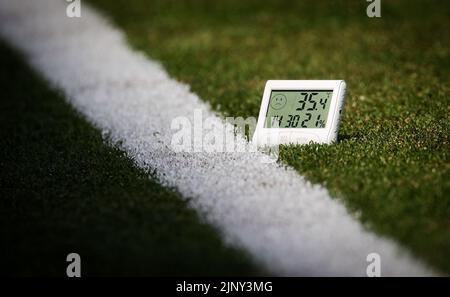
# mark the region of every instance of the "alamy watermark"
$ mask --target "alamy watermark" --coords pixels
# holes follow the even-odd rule
[[[381,16],[381,0],[367,0],[366,1],[371,3],[367,6],[366,13],[369,18],[375,18],[373,17],[380,18]]]
[[[369,277],[381,277],[381,258],[379,254],[375,252],[367,254],[366,261],[368,264],[366,268],[366,275]],[[69,253],[66,258],[66,261],[69,263],[66,269],[66,273],[67,277],[81,277],[81,256],[77,253]]]
[[[66,13],[67,17],[72,18],[80,18],[81,16],[81,0],[66,0],[66,2],[68,2],[66,9]]]
[[[279,151],[279,142],[276,135],[264,140],[264,145],[259,145],[258,141],[252,141],[253,136],[258,120],[254,117],[228,117],[222,120],[216,116],[212,116],[204,117],[204,111],[200,109],[195,109],[193,113],[192,117],[184,116],[177,117],[172,120],[170,128],[173,132],[171,140],[171,149],[176,152],[197,153],[205,152],[208,153],[240,153],[262,151],[271,158],[262,160],[264,162],[273,162],[278,159]]]
[[[69,277],[81,277],[81,258],[79,254],[77,253],[71,253],[67,255],[66,260],[69,263],[66,269],[66,275]]]
[[[366,271],[366,275],[369,277],[380,277],[381,275],[381,258],[379,254],[374,252],[371,253],[366,256],[366,260],[369,264],[367,266]]]

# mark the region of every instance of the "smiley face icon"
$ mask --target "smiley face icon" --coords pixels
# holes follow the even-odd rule
[[[270,105],[273,109],[278,110],[282,108],[286,105],[287,101],[287,99],[285,95],[281,94],[277,94],[273,96],[271,100]]]

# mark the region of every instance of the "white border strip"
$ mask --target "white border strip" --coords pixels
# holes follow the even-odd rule
[[[210,116],[214,115],[203,102],[184,85],[170,78],[162,68],[142,55],[130,49],[121,33],[83,3],[82,18],[67,18],[63,1],[0,0],[0,35],[24,53],[34,68],[53,85],[64,92],[70,103],[125,150],[138,166],[148,171],[155,171],[162,184],[174,187],[185,197],[190,197],[193,205],[208,221],[220,229],[226,241],[247,250],[273,273],[284,275],[347,275],[366,276],[366,256],[373,251],[381,254],[381,275],[429,275],[430,271],[413,259],[391,241],[365,231],[358,221],[349,216],[344,207],[330,197],[325,189],[310,184],[294,171],[275,164],[261,164],[259,153],[190,154],[173,152],[170,148],[171,135],[170,120],[179,115],[192,115],[194,109],[200,109]]]

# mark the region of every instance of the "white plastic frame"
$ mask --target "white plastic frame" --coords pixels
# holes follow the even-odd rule
[[[342,112],[346,90],[346,84],[344,80],[268,80],[266,83],[263,96],[257,124],[253,139],[259,146],[264,145],[293,144],[324,143],[329,144],[336,141],[340,122],[340,116]],[[264,128],[264,125],[269,104],[271,92],[279,90],[333,90],[331,103],[327,119],[325,128]]]

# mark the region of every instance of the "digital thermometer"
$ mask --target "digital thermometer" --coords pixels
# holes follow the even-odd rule
[[[293,144],[324,143],[328,144],[337,140],[338,131],[346,90],[346,83],[342,80],[269,80],[266,84],[263,96],[257,124],[253,139],[259,146],[264,145]]]

